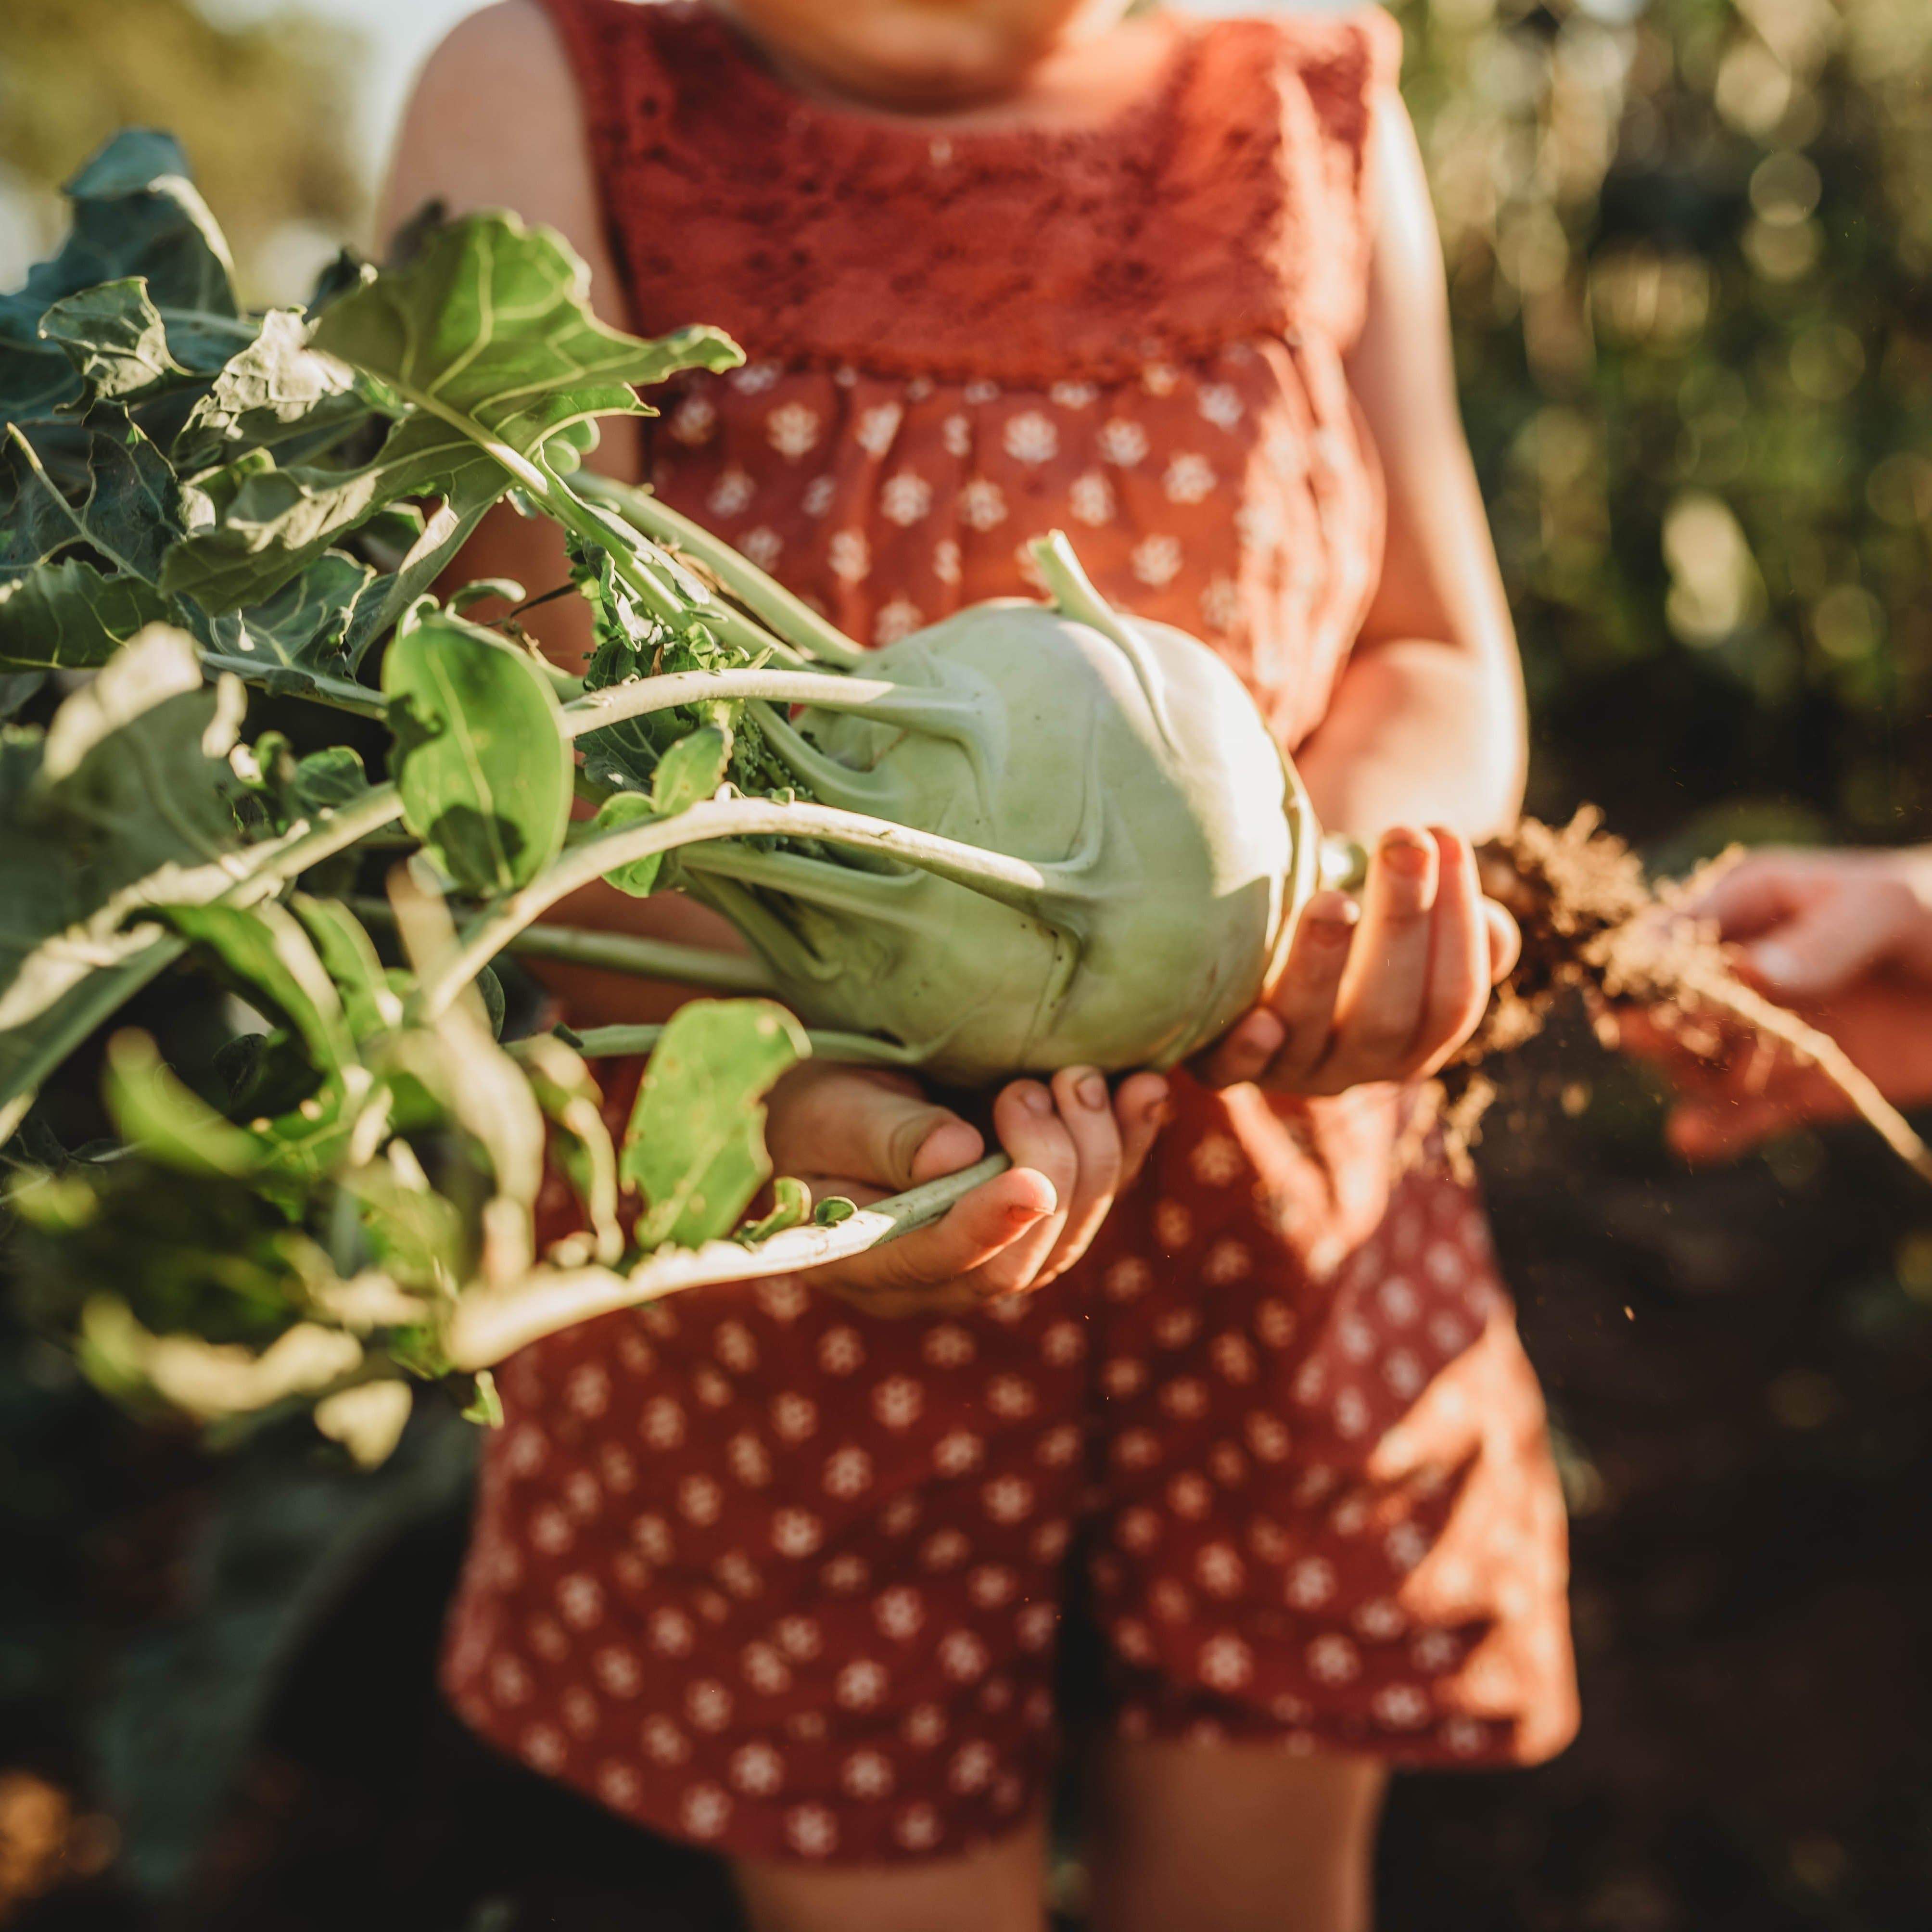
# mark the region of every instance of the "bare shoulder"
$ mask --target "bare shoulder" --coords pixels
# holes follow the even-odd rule
[[[385,236],[425,202],[440,198],[455,212],[480,207],[502,207],[561,230],[580,250],[601,245],[597,196],[586,145],[584,114],[575,77],[556,28],[536,0],[498,0],[458,22],[431,53],[417,80],[397,139],[380,220]]]

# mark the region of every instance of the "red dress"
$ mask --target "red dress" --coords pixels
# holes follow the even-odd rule
[[[508,1365],[444,1669],[456,1708],[502,1748],[649,1825],[740,1855],[870,1861],[953,1852],[1012,1826],[1036,1796],[1052,1754],[1051,1660],[1070,1561],[1084,1564],[1123,1730],[1474,1766],[1546,1756],[1574,1726],[1563,1517],[1537,1392],[1472,1194],[1435,1162],[1396,1160],[1404,1097],[1386,1088],[1301,1104],[1176,1079],[1176,1118],[1088,1258],[1060,1281],[968,1318],[872,1318],[789,1278],[702,1291],[548,1339]],[[1321,720],[1382,566],[1380,477],[1343,369],[1363,310],[1370,247],[1367,136],[1373,91],[1394,74],[1395,33],[1382,14],[1184,24],[1158,90],[1091,132],[931,130],[807,100],[772,76],[732,28],[692,4],[545,0],[578,74],[614,251],[639,330],[714,322],[746,346],[744,368],[684,383],[652,429],[656,487],[860,638],[883,642],[980,598],[1026,592],[1028,539],[1064,526],[1103,593],[1220,650],[1292,747]]]

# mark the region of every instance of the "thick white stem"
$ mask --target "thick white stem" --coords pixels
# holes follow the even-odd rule
[[[860,1210],[841,1223],[790,1228],[750,1248],[732,1241],[713,1241],[695,1249],[660,1250],[626,1273],[601,1268],[541,1270],[512,1288],[470,1290],[459,1298],[446,1330],[445,1346],[454,1367],[470,1371],[490,1366],[530,1342],[587,1320],[695,1286],[799,1272],[856,1256],[938,1220],[966,1194],[1007,1168],[1006,1156],[995,1155],[962,1171]]]

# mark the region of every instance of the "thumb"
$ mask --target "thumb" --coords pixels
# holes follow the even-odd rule
[[[984,1152],[982,1136],[958,1115],[928,1100],[910,1082],[844,1069],[817,1077],[771,1115],[766,1141],[772,1159],[781,1170],[833,1175],[896,1192],[969,1166]]]

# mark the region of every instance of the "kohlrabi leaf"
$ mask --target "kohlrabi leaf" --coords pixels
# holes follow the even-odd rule
[[[218,371],[253,328],[231,316],[176,313],[166,320],[150,299],[145,280],[130,276],[80,290],[51,305],[40,320],[37,333],[64,352],[82,382],[83,393],[74,407],[106,402],[127,408],[167,392],[203,381]]]
[[[337,809],[364,794],[370,786],[359,754],[350,747],[331,746],[297,760],[291,786],[290,802],[297,816],[313,819],[320,812]]]
[[[108,1045],[104,1097],[110,1117],[122,1138],[168,1167],[191,1174],[244,1178],[261,1166],[260,1153],[255,1138],[211,1108],[167,1067],[151,1035],[130,1029],[115,1035]]]
[[[674,1015],[655,1049],[630,1119],[620,1159],[620,1173],[644,1198],[635,1238],[646,1249],[667,1243],[688,1247],[726,1234],[736,1227],[771,1170],[764,1142],[764,1096],[776,1081],[810,1051],[802,1030],[788,1010],[768,1000],[691,1002]]]
[[[403,1016],[400,1001],[389,986],[386,972],[372,940],[358,919],[341,902],[298,893],[290,896],[289,908],[302,922],[337,989],[345,1018],[358,1042],[394,1029]]]
[[[299,439],[308,454],[370,417],[372,410],[347,366],[308,346],[306,322],[296,310],[274,310],[264,316],[255,339],[225,361],[176,436],[170,454],[178,469],[187,476],[222,462],[243,447],[284,449]]]
[[[201,620],[196,626],[202,643],[219,665],[277,694],[299,696],[315,691],[320,680],[353,680],[362,650],[352,652],[348,638],[363,599],[380,604],[386,593],[374,568],[339,552],[328,550],[261,604]],[[365,649],[373,631],[364,626],[362,649]]]
[[[659,814],[650,797],[643,792],[621,791],[604,801],[591,821],[577,828],[592,839]],[[604,875],[606,882],[628,894],[641,898],[652,892],[663,866],[664,854],[658,853],[616,868]]]
[[[512,578],[500,577],[471,580],[457,589],[447,598],[447,608],[453,613],[460,616],[478,603],[495,600],[518,605],[524,602],[526,595],[524,586]]]
[[[105,412],[86,430],[86,487],[76,501],[50,476],[36,448],[16,424],[8,424],[0,449],[0,581],[19,575],[80,545],[88,548],[122,573],[152,584],[160,578],[162,559],[179,530],[178,487],[165,460],[137,425]]]
[[[688,368],[728,369],[743,359],[730,339],[712,328],[690,327],[651,341],[608,327],[589,313],[589,271],[558,235],[503,214],[481,214],[435,230],[405,264],[369,280],[322,310],[314,328],[312,346],[382,380],[412,407],[454,426],[478,444],[534,457],[558,431],[604,415],[650,413],[632,391]]]
[[[117,136],[68,183],[65,191],[74,204],[74,226],[56,256],[33,268],[22,290],[0,298],[0,418],[26,422],[79,399],[82,384],[62,348],[40,339],[40,320],[52,305],[100,284],[137,278],[146,282],[148,302],[159,312],[230,319],[237,316],[227,247],[206,207],[188,179],[186,162],[176,142],[164,134],[140,130]]]
[[[728,368],[742,358],[734,344],[713,329],[694,328],[650,342],[607,328],[589,314],[585,266],[555,236],[501,215],[476,215],[434,232],[404,266],[368,279],[328,304],[316,320],[308,346],[372,377],[400,417],[379,453],[353,469],[267,466],[252,458],[197,477],[188,511],[192,532],[169,560],[165,586],[215,612],[259,599],[374,512],[402,496],[441,494],[468,516],[519,480],[536,484],[526,465],[539,458],[552,470],[568,470],[594,441],[593,418],[601,415],[647,413],[629,386],[660,382],[684,368]]]
[[[131,575],[106,576],[82,557],[35,563],[23,573],[0,582],[0,670],[94,669],[106,662],[126,639],[149,622],[163,620],[170,614],[168,602],[153,586]]]
[[[786,1229],[802,1225],[812,1214],[812,1201],[810,1190],[804,1183],[794,1178],[781,1176],[772,1182],[773,1204],[769,1213],[738,1228],[734,1238],[752,1246]]]
[[[651,798],[652,808],[659,816],[670,817],[712,796],[724,778],[730,755],[730,742],[724,731],[714,726],[706,726],[684,736],[662,755],[652,776]]]
[[[285,1018],[299,1036],[317,1068],[337,1072],[356,1060],[356,1050],[335,984],[301,923],[286,908],[272,902],[250,907],[206,904],[167,907],[163,915],[183,938],[212,950],[242,985],[244,998]]]
[[[507,480],[501,470],[458,430],[430,418],[412,418],[396,424],[376,457],[348,470],[310,464],[278,469],[266,450],[253,449],[223,467],[200,473],[185,490],[183,509],[189,532],[170,553],[161,581],[170,593],[192,597],[204,609],[216,614],[263,600],[376,512],[403,496],[446,496],[458,518],[474,520],[502,493]]]
[[[233,815],[224,795],[225,759],[239,710],[240,688],[207,688],[191,639],[158,625],[142,632],[60,708],[46,734],[9,730],[0,741],[0,1109],[28,1093],[82,1038],[182,950],[151,924],[124,931],[130,916],[164,903],[207,900],[246,875]]]
[[[562,848],[573,790],[573,762],[552,685],[532,658],[483,628],[442,614],[433,614],[402,628],[384,657],[383,681],[395,746],[392,764],[407,825],[451,877],[466,890],[496,896],[526,883]]]

